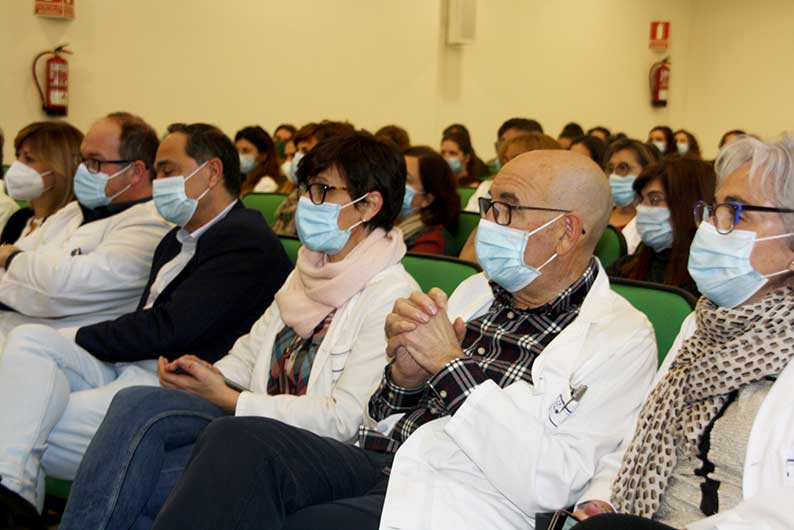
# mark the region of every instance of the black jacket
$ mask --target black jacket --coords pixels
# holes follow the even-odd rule
[[[139,303],[138,310],[115,319],[80,328],[76,336],[77,344],[104,362],[129,362],[156,358],[162,355],[171,360],[185,354],[194,354],[212,363],[225,355],[238,337],[246,333],[272,302],[274,296],[293,268],[280,242],[257,211],[247,209],[238,201],[225,217],[210,228],[199,238],[195,253],[187,265],[157,298],[151,309],[143,309],[148,299],[150,288],[162,267],[179,254],[181,245],[176,238],[178,227],[167,234],[156,249],[148,283]]]

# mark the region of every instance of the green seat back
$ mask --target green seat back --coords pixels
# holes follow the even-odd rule
[[[632,305],[645,314],[654,327],[658,351],[659,365],[664,360],[680,330],[681,325],[687,316],[693,311],[696,301],[695,297],[688,292],[677,288],[653,283],[611,278],[610,282],[613,290],[629,301]]]
[[[24,208],[28,207],[28,202],[24,200],[16,200],[17,203],[20,208]]]
[[[297,237],[285,236],[278,236],[289,258],[294,265],[297,259],[298,250],[301,246],[301,242]]]
[[[408,273],[412,275],[425,293],[433,287],[439,287],[450,296],[461,282],[470,276],[480,272],[480,268],[475,264],[469,262],[447,257],[420,253],[409,253],[403,258],[402,263]]]
[[[458,187],[457,191],[460,197],[461,203],[461,209],[465,208],[472,195],[473,195],[477,188],[471,187]]]
[[[68,498],[72,482],[66,480],[58,479],[51,477],[46,477],[46,494],[64,500]]]
[[[460,212],[457,230],[452,234],[454,238],[457,249],[457,254],[462,249],[471,233],[478,225],[480,218],[480,214],[469,212]]]
[[[595,254],[599,259],[604,268],[608,268],[620,258],[627,254],[627,245],[624,236],[619,230],[612,226],[608,226],[598,243],[595,250]]]
[[[242,198],[242,202],[246,207],[260,211],[269,225],[272,226],[275,221],[275,213],[277,209],[286,198],[286,194],[276,193],[249,193]]]

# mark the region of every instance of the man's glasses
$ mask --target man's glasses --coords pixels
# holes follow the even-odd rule
[[[521,210],[544,211],[566,213],[570,213],[571,210],[558,209],[552,208],[513,205],[499,201],[493,201],[489,198],[485,197],[479,197],[478,202],[481,216],[484,217],[487,215],[488,211],[492,209],[495,222],[500,225],[505,226],[510,225],[512,221],[513,210]]]
[[[102,165],[111,164],[128,164],[134,162],[134,160],[101,160],[93,158],[87,158],[77,154],[74,161],[78,164],[82,163],[90,173],[95,174],[100,173]]]

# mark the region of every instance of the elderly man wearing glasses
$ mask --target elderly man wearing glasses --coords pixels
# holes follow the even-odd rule
[[[606,274],[592,253],[609,220],[612,203],[608,184],[597,164],[577,153],[539,150],[519,156],[506,165],[492,182],[492,199],[483,199],[476,251],[485,272],[463,282],[448,301],[439,289],[398,300],[386,323],[390,360],[369,403],[356,447],[278,422],[246,417],[215,421],[199,440],[189,466],[155,522],[154,529],[220,528],[232,521],[237,529],[440,528],[532,528],[536,514],[571,506],[589,484],[600,459],[618,448],[625,430],[632,425],[656,368],[656,347],[650,322],[626,301],[612,292]]]

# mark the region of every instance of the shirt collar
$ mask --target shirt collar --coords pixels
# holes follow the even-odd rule
[[[229,211],[239,202],[235,199],[222,211],[214,218],[197,229],[190,233],[184,228],[180,228],[176,236],[178,241],[182,244],[189,242],[196,243],[201,236],[214,225],[224,218],[225,218]]]

